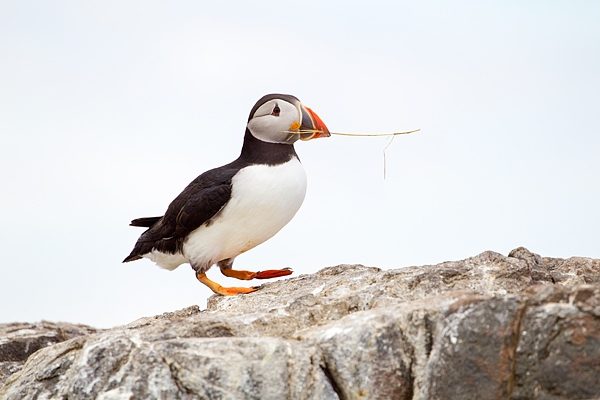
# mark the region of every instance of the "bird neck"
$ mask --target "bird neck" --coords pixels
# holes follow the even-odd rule
[[[252,164],[256,163],[274,165],[285,163],[294,157],[298,158],[293,144],[270,143],[259,140],[252,135],[248,129],[246,129],[243,145],[239,160]]]

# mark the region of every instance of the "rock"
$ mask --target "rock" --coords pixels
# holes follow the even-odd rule
[[[0,385],[11,375],[20,370],[25,362],[31,354],[42,348],[79,336],[91,334],[100,330],[83,325],[76,325],[65,323],[54,323],[43,321],[39,323],[20,323],[0,324]]]
[[[211,296],[206,311],[194,306],[176,312],[140,319],[125,326],[103,331],[90,331],[36,351],[19,371],[13,371],[0,390],[1,399],[72,398],[123,399],[523,399],[600,399],[600,260],[576,257],[568,259],[544,258],[520,247],[506,257],[489,251],[462,261],[384,271],[358,265],[342,265],[323,269],[318,273],[265,284],[259,292],[232,297]],[[0,343],[12,343],[6,332],[0,338]]]

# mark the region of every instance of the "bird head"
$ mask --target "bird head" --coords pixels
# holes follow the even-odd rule
[[[291,95],[279,94],[270,94],[261,98],[252,109],[248,120],[247,127],[250,132],[255,138],[265,142],[292,144],[299,139],[304,140],[309,140],[321,137],[330,137],[329,130],[317,114],[309,108],[305,106],[295,97]]]

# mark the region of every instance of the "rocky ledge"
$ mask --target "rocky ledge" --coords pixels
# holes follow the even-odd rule
[[[577,257],[566,259],[541,257],[519,247],[506,256],[489,251],[468,259],[429,266],[384,270],[357,265],[341,265],[324,269],[317,273],[266,284],[260,291],[244,296],[210,298],[206,311],[194,306],[180,311],[137,320],[129,325],[101,331],[78,325],[42,323],[0,325],[0,399],[14,399],[462,399],[600,399],[600,260]]]

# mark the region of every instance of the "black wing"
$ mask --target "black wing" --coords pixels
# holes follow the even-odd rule
[[[162,252],[173,254],[181,251],[187,235],[205,223],[209,222],[224,206],[229,201],[231,194],[231,181],[233,177],[240,169],[229,165],[205,172],[188,185],[183,191],[169,206],[163,217],[156,217],[142,218],[132,221],[133,226],[151,226],[139,238],[131,253],[123,262],[133,261],[141,258],[141,256],[155,249]]]

